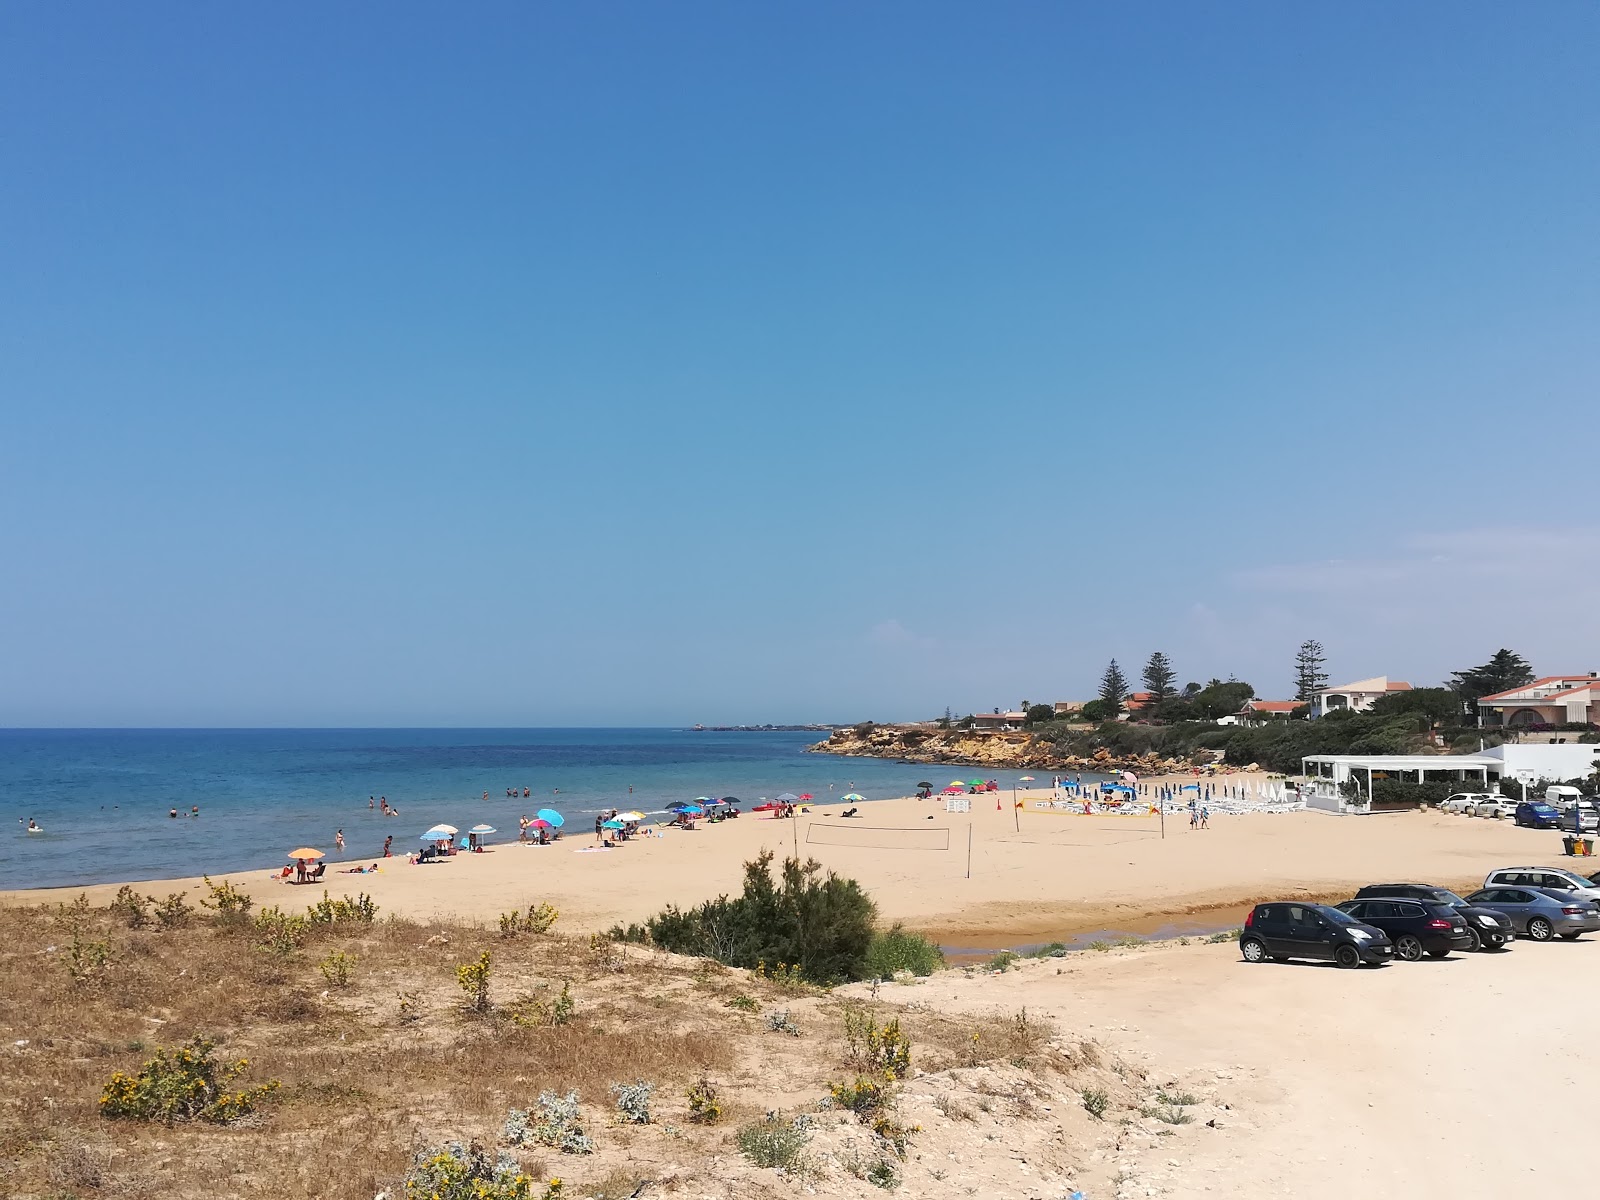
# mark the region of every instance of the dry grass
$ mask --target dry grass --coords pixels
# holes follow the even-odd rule
[[[779,1069],[819,1095],[826,1080],[806,1072],[802,1055],[778,1062],[755,1017],[726,1009],[721,999],[742,990],[770,1002],[779,992],[757,980],[634,947],[591,947],[589,940],[550,936],[508,939],[476,927],[381,920],[372,926],[315,929],[301,951],[282,964],[257,949],[250,928],[226,929],[203,917],[177,930],[131,929],[99,909],[80,922],[79,939],[109,942],[112,958],[101,979],[75,984],[64,967],[71,935],[55,910],[29,907],[0,910],[8,935],[0,945],[0,1084],[0,1138],[8,1196],[189,1198],[273,1194],[366,1198],[395,1185],[418,1148],[449,1138],[495,1143],[508,1107],[528,1107],[541,1090],[577,1091],[602,1151],[594,1160],[564,1160],[556,1172],[610,1196],[634,1168],[607,1162],[606,1148],[629,1160],[662,1136],[652,1128],[630,1138],[626,1153],[608,1123],[611,1084],[643,1078],[657,1084],[658,1119],[687,1127],[686,1087],[702,1074],[717,1079],[734,1108],[740,1107],[738,1063],[766,1064],[744,1076],[752,1109],[771,1102],[761,1075]],[[103,1120],[97,1108],[102,1086],[114,1071],[136,1072],[158,1046],[177,1045],[197,1034],[217,1040],[219,1059],[250,1058],[245,1084],[281,1079],[281,1094],[247,1127],[161,1127]],[[552,999],[569,983],[577,1012],[559,1029],[512,1023],[504,1006],[521,997]],[[483,1017],[466,1014],[453,969],[487,949],[493,957],[490,991],[495,1010]],[[348,987],[329,989],[316,964],[333,950],[351,954],[357,962]],[[415,1020],[401,1021],[399,993],[414,993]],[[720,1131],[694,1131],[710,1145],[720,1142]]]

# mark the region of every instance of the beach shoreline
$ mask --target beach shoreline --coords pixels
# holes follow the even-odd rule
[[[813,805],[793,821],[757,814],[595,851],[592,831],[578,830],[548,847],[501,841],[482,854],[462,853],[437,864],[410,865],[404,857],[380,860],[377,874],[346,874],[347,868],[376,861],[369,856],[330,860],[324,879],[309,887],[276,880],[281,863],[212,876],[247,890],[260,905],[309,903],[322,895],[370,894],[381,910],[417,919],[445,918],[493,924],[501,913],[544,901],[557,906],[566,931],[597,931],[644,920],[668,904],[688,906],[740,888],[744,863],[763,852],[817,859],[825,868],[859,880],[876,902],[884,924],[898,922],[956,948],[991,948],[1058,941],[1104,930],[1146,935],[1167,924],[1232,925],[1252,902],[1275,896],[1341,900],[1365,882],[1420,878],[1462,890],[1504,862],[1556,860],[1554,837],[1502,823],[1427,812],[1376,816],[1337,816],[1319,812],[1213,813],[1210,829],[1191,830],[1183,813],[1167,813],[1165,838],[1148,808],[1134,816],[1085,816],[1073,810],[1014,809],[1010,790],[962,797],[972,811],[948,812],[943,798],[878,800],[865,803],[857,820],[840,819],[841,803]],[[96,905],[111,901],[123,881],[91,885],[0,892],[0,903],[66,903],[83,893]],[[182,890],[197,904],[204,880],[197,876],[132,884],[158,896]],[[1237,774],[1212,780],[1217,787],[1265,783],[1265,777]],[[1031,805],[1052,797],[1047,787],[1017,794]],[[1155,787],[1189,777],[1145,780]]]

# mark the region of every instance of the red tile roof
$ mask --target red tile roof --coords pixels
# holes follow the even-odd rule
[[[1481,703],[1511,697],[1518,693],[1544,686],[1561,683],[1600,683],[1594,676],[1584,675],[1543,677],[1522,686],[1482,697],[1477,702]]]
[[[1297,701],[1273,701],[1253,700],[1247,702],[1245,706],[1247,710],[1262,712],[1291,712],[1298,708],[1302,707],[1303,702]]]

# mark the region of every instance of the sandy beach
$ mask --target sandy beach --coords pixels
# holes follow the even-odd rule
[[[342,874],[342,867],[373,862],[371,856],[331,862],[322,885],[298,887],[271,879],[276,863],[225,876],[267,904],[320,895],[368,892],[386,910],[422,919],[446,915],[491,923],[501,912],[541,900],[556,904],[568,930],[589,930],[645,918],[667,903],[687,905],[739,888],[743,863],[764,849],[813,857],[829,868],[860,880],[876,899],[883,917],[927,932],[947,946],[985,948],[1048,941],[1101,931],[1147,934],[1236,925],[1246,905],[1264,896],[1289,895],[1343,898],[1358,884],[1377,880],[1424,879],[1465,889],[1497,864],[1552,861],[1559,851],[1558,835],[1432,812],[1341,818],[1318,812],[1230,815],[1213,812],[1209,830],[1191,830],[1184,815],[1168,813],[1165,839],[1155,816],[1093,816],[1013,810],[1011,792],[971,796],[971,813],[947,813],[944,801],[907,799],[871,802],[856,820],[840,820],[841,804],[818,805],[792,821],[749,812],[734,820],[632,841],[617,849],[594,852],[592,831],[580,830],[546,848],[501,841],[482,854],[459,854],[441,863],[413,867],[403,857],[382,861],[376,874]],[[92,903],[109,901],[119,884],[0,893],[7,902],[52,902],[87,892]],[[137,885],[157,895],[201,885],[196,877]],[[1238,785],[1250,777],[1235,774],[1216,781]],[[1048,789],[1022,795],[1047,800]]]

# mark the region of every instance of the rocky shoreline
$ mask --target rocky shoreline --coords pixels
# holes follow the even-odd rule
[[[895,759],[922,763],[1010,769],[1111,772],[1128,770],[1140,774],[1167,774],[1190,770],[1196,761],[1153,754],[1117,755],[1103,748],[1085,756],[1058,752],[1051,742],[1037,742],[1025,731],[944,730],[922,725],[862,725],[835,730],[830,738],[807,747],[812,752],[849,756]],[[1207,751],[1203,761],[1212,762],[1216,756]]]

